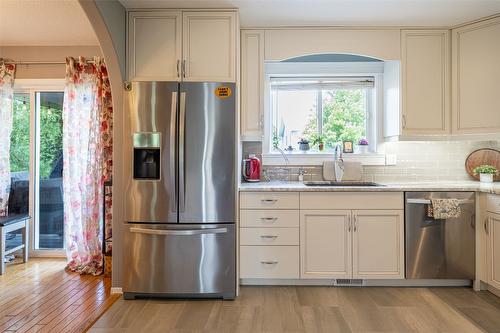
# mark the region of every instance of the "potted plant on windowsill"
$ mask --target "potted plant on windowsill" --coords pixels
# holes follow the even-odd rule
[[[312,144],[315,145],[313,146],[318,145],[318,149],[319,151],[323,151],[324,149],[324,145],[325,137],[322,135],[314,135],[312,138]]]
[[[299,146],[299,150],[304,151],[308,151],[310,148],[309,144],[309,140],[303,138],[298,142]]]
[[[357,151],[358,153],[363,154],[368,153],[369,142],[368,142],[366,138],[361,138],[358,142]]]
[[[485,183],[492,183],[493,181],[493,176],[498,174],[498,170],[496,167],[489,165],[481,165],[477,167],[472,170],[475,175],[479,174],[480,178],[480,182]]]

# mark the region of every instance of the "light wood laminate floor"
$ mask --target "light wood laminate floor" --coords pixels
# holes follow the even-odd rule
[[[199,332],[360,332],[447,332],[451,333],[480,332],[500,332],[500,300],[495,296],[486,292],[476,293],[467,288],[367,288],[307,287],[247,287],[241,287],[240,296],[234,301],[210,300],[168,300],[150,299],[127,301],[120,299],[98,320],[89,331],[93,333],[112,332],[174,332],[178,333]]]
[[[45,259],[31,258],[28,263],[16,262],[7,265],[6,273],[0,276],[0,332],[48,332],[52,333],[61,332],[82,332],[89,328],[97,319],[119,296],[110,294],[110,279],[99,276],[82,276],[77,273],[71,273],[64,270],[66,263],[65,259]]]

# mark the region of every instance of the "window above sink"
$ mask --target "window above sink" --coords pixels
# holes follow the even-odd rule
[[[333,151],[336,144],[351,140],[355,146],[364,137],[370,144],[361,152],[355,147],[355,154],[344,154],[344,159],[359,161],[366,165],[385,165],[385,155],[377,153],[380,116],[382,109],[382,82],[384,63],[375,59],[370,63],[365,56],[362,61],[340,62],[307,62],[307,57],[300,57],[299,62],[290,61],[282,62],[269,62],[265,64],[264,118],[263,157],[263,165],[283,165],[284,160],[280,150],[285,150],[291,165],[322,165],[323,161],[333,159]],[[298,143],[302,138],[309,141],[310,150],[301,150]],[[319,141],[323,141],[323,150],[319,149]]]

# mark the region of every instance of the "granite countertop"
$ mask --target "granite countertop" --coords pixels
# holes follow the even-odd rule
[[[383,186],[307,186],[300,182],[278,182],[270,181],[272,182],[242,183],[239,186],[239,191],[244,192],[272,191],[281,192],[292,191],[325,192],[369,192],[392,191],[470,191],[496,194],[500,194],[500,182],[489,185],[482,184],[477,181],[436,182],[419,182],[397,183],[379,183]]]

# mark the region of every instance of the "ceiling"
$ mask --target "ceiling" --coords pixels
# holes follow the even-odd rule
[[[99,45],[97,38],[88,20],[80,6],[76,0],[0,0],[0,45],[7,46],[66,46],[89,45]]]
[[[299,25],[306,26],[336,25],[359,26],[452,26],[494,14],[500,13],[500,0],[119,0],[127,8],[239,8],[241,27],[270,27]]]

